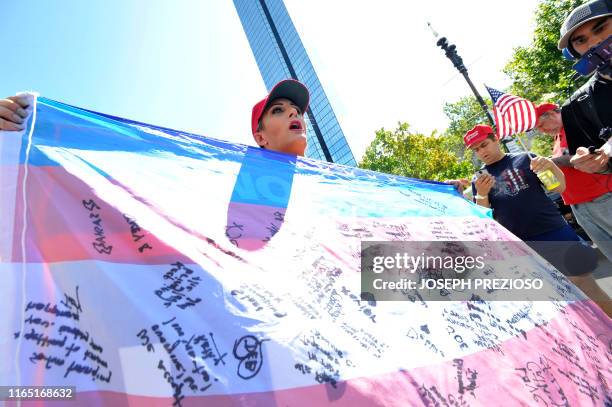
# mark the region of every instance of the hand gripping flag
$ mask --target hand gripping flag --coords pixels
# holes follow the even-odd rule
[[[463,199],[450,185],[403,178],[271,152],[90,112],[41,97],[32,101],[25,131],[0,133],[0,310],[0,386],[6,405],[95,406],[265,406],[602,405],[609,403],[611,321],[558,273],[491,218],[490,212]],[[514,241],[514,250],[493,254],[485,271],[492,276],[501,273],[499,258],[515,265],[511,275],[541,277],[552,290],[549,301],[498,302],[493,300],[429,301],[409,290],[395,292],[406,301],[382,301],[375,295],[361,297],[360,249],[361,241],[470,241]],[[56,391],[54,401],[16,401],[14,386],[73,386],[73,393]],[[32,388],[21,396],[35,398]],[[436,290],[442,297],[454,290]]]
[[[486,87],[490,95],[494,105],[494,118],[497,130],[497,134],[499,139],[519,133],[525,132],[535,127],[537,123],[537,118],[534,105],[531,101],[512,95],[504,93],[492,88]]]

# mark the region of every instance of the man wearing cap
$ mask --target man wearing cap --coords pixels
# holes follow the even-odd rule
[[[612,174],[594,174],[581,171],[574,168],[570,165],[570,157],[560,110],[557,105],[550,103],[542,103],[536,107],[537,123],[536,128],[541,132],[554,137],[552,160],[560,167],[566,177],[566,190],[561,194],[565,204],[570,205],[577,221],[607,258],[612,262]]]
[[[553,190],[560,193],[565,189],[565,179],[562,172],[550,159],[543,157],[530,158],[527,153],[515,154],[505,154],[502,150],[499,142],[492,128],[487,125],[477,125],[465,134],[464,139],[465,145],[473,151],[484,164],[484,173],[473,180],[472,185],[477,204],[494,209],[494,218],[522,240],[533,240],[532,237],[569,227],[552,201],[546,196],[536,173],[545,170],[551,170],[557,177],[561,184]]]
[[[309,94],[307,88],[301,83],[295,80],[290,79],[279,82],[270,92],[270,94],[253,106],[251,119],[252,135],[259,146],[265,149],[294,155],[303,156],[307,145],[306,127],[303,115],[309,104]]]
[[[464,135],[464,144],[472,150],[484,164],[473,180],[472,187],[477,205],[493,208],[493,218],[522,240],[526,241],[533,248],[561,271],[588,296],[595,301],[608,315],[612,315],[612,306],[607,295],[597,284],[590,272],[595,266],[596,259],[592,255],[591,264],[587,265],[587,258],[581,259],[582,264],[568,264],[560,258],[557,248],[562,248],[566,253],[575,251],[581,255],[587,250],[579,245],[579,238],[562,216],[554,203],[548,198],[536,173],[550,169],[561,183],[553,191],[561,193],[565,190],[565,178],[562,171],[550,159],[543,157],[530,157],[527,153],[513,154],[504,153],[492,128],[487,125],[477,125]],[[533,242],[548,241],[567,243],[544,246]]]
[[[294,155],[303,156],[307,145],[306,126],[303,115],[309,105],[309,93],[305,85],[296,80],[288,79],[280,82],[274,86],[269,95],[254,105],[252,111],[251,122],[252,134],[256,142],[260,147],[270,150]],[[0,130],[16,131],[23,130],[23,121],[27,115],[24,109],[28,103],[18,97],[9,97],[0,101]]]
[[[563,105],[561,112],[572,165],[582,171],[594,173],[599,172],[610,172],[610,158],[603,150],[592,152],[597,148],[601,147],[608,138],[602,131],[607,128],[612,132],[612,78],[609,73],[605,73],[599,71]],[[600,44],[612,34],[612,0],[593,0],[576,8],[568,15],[561,28],[561,35],[558,45],[559,50],[564,50],[575,58],[579,58],[592,48]],[[609,59],[607,64],[609,72],[610,64]]]

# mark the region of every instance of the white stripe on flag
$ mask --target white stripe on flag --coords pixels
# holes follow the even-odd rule
[[[497,133],[500,138],[513,135],[513,134],[527,131],[535,127],[537,120],[535,112],[535,108],[532,102],[522,98],[509,94],[505,94],[494,89],[487,87],[488,90],[494,103],[495,120],[497,128]]]

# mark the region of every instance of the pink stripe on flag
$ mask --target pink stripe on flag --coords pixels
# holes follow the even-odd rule
[[[283,406],[302,407],[323,406],[346,407],[434,405],[459,405],[482,406],[513,405],[546,405],[597,406],[606,404],[606,398],[611,392],[612,375],[609,369],[609,361],[597,356],[606,353],[612,336],[612,322],[590,300],[571,304],[560,310],[558,316],[548,323],[497,345],[487,350],[438,364],[373,376],[350,379],[336,383],[335,387],[325,384],[252,393],[184,397],[180,404],[185,407],[192,406],[222,407],[231,406]],[[39,406],[66,407],[76,406],[151,407],[172,405],[174,400],[171,396],[155,397],[129,394],[112,391],[89,391],[77,393],[76,401],[22,402],[23,407]],[[467,313],[473,317],[486,314],[486,304],[482,304],[482,309],[465,304]],[[17,406],[13,401],[6,406]]]

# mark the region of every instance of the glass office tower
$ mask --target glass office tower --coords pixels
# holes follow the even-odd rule
[[[344,135],[297,32],[282,0],[233,0],[250,45],[268,91],[280,80],[291,78],[299,80],[307,86],[310,92],[310,106],[307,112],[309,126],[307,134],[308,142],[306,156],[352,166],[356,166],[356,162]]]

